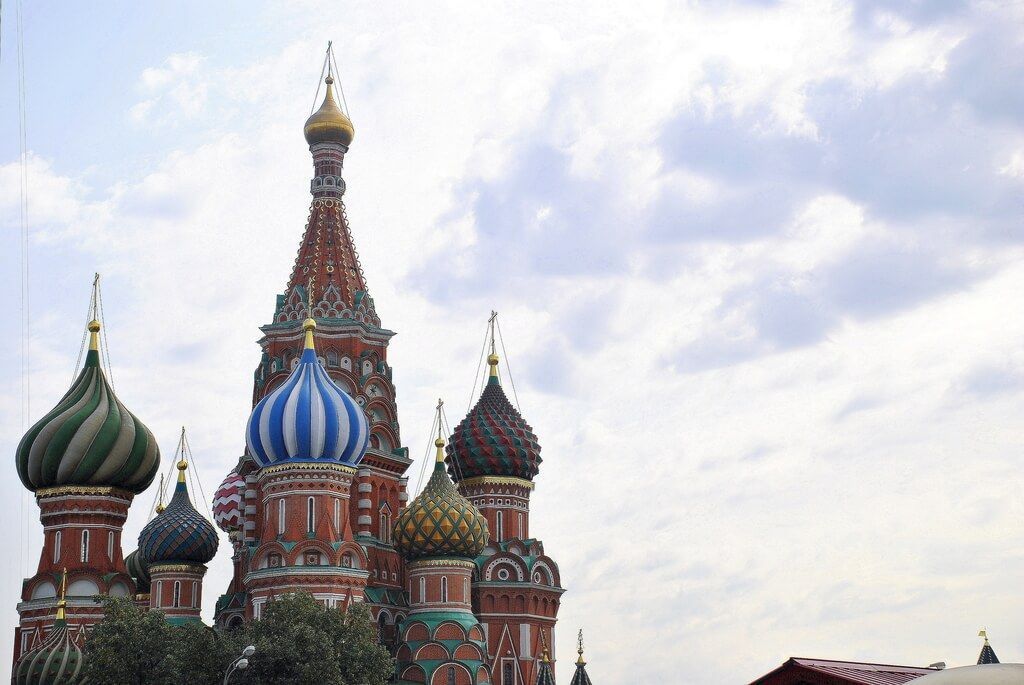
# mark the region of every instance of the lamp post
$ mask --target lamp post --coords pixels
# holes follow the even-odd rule
[[[256,649],[252,644],[243,649],[241,655],[232,662],[225,674],[223,682],[224,685],[228,684],[231,674],[237,670],[245,670],[249,664],[249,658],[255,653]]]

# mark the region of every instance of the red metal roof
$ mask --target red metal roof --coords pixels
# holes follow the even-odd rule
[[[936,671],[934,668],[905,666],[803,658],[792,658],[770,673],[754,681],[751,685],[771,685],[789,682],[785,675],[807,674],[811,673],[825,676],[820,682],[836,682],[860,685],[899,685]]]

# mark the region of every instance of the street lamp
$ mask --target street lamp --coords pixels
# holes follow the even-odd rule
[[[223,682],[224,685],[228,684],[231,674],[237,670],[245,670],[249,664],[249,658],[255,653],[256,649],[252,644],[243,649],[241,655],[232,662],[225,674]]]

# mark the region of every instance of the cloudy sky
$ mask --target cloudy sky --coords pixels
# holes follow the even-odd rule
[[[399,332],[390,347],[405,442],[418,460],[428,447],[431,409],[441,395],[454,422],[468,406],[486,316],[497,308],[523,412],[540,436],[545,460],[533,501],[533,528],[561,567],[565,586],[557,646],[567,680],[577,626],[586,630],[591,675],[598,682],[744,683],[794,655],[916,664],[973,662],[984,625],[1003,660],[1024,660],[1022,413],[1024,409],[1024,89],[1024,4],[1013,2],[874,2],[859,3],[559,4],[492,6],[345,3],[176,5],[27,3],[24,16],[30,252],[31,410],[22,412],[19,334],[19,163],[15,7],[5,3],[0,53],[0,221],[9,364],[0,367],[0,453],[11,456],[23,430],[57,402],[74,372],[93,271],[102,272],[113,375],[120,398],[154,430],[169,460],[180,425],[187,425],[207,494],[241,453],[259,333],[286,282],[307,214],[311,164],[300,129],[312,106],[326,40],[334,39],[356,135],[346,166],[348,212],[370,288],[385,325]],[[12,465],[0,488],[0,516],[28,533],[2,564],[0,652],[10,654],[21,578],[35,572],[41,535],[34,499],[23,493]],[[220,554],[206,579],[206,617],[229,578],[228,555]],[[133,507],[126,540],[145,524],[148,492]]]

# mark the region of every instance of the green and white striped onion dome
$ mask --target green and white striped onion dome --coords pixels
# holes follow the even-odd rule
[[[98,339],[100,323],[92,320],[89,324],[90,342],[84,367],[70,389],[55,407],[30,429],[21,440],[16,453],[17,470],[22,483],[30,490],[73,485],[99,487],[108,486],[120,488],[138,494],[151,484],[159,468],[160,456],[158,447],[151,431],[125,407],[115,395],[100,366]]]
[[[23,654],[16,664],[12,676],[12,685],[82,685],[86,682],[82,676],[83,666],[83,653],[70,634],[66,619],[65,610],[66,602],[62,591],[55,622],[43,644],[30,651]]]

